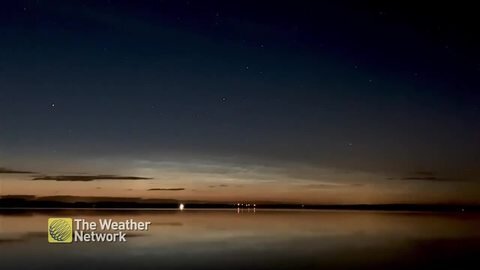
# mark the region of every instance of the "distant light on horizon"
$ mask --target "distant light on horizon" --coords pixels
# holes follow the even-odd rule
[[[184,209],[184,204],[182,203],[180,203],[179,208],[180,211],[183,211]]]

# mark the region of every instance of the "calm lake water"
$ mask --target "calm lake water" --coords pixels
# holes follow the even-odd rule
[[[416,269],[456,269],[477,268],[480,251],[480,216],[466,213],[455,214],[323,211],[245,211],[238,213],[234,211],[119,211],[5,212],[0,212],[0,269],[201,269]],[[93,243],[49,244],[47,240],[47,218],[59,216],[97,220],[101,218],[110,218],[120,221],[132,218],[136,221],[152,221],[150,231],[127,234],[127,243]]]

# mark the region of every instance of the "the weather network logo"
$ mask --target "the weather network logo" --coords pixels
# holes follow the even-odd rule
[[[73,227],[73,223],[72,218],[48,218],[48,243],[72,243]]]

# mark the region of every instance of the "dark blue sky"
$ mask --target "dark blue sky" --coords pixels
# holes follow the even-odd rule
[[[417,180],[478,181],[480,156],[480,119],[478,18],[469,6],[425,5],[372,1],[332,2],[294,1],[283,3],[258,1],[12,1],[2,3],[0,14],[0,167],[33,168],[42,172],[59,171],[55,167],[90,159],[161,160],[227,160],[231,164],[271,165],[298,164],[314,168],[375,173],[402,180],[419,171],[428,172],[431,177]],[[89,172],[87,165],[75,165],[80,170]]]

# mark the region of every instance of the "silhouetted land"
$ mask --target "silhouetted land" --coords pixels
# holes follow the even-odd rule
[[[172,199],[153,199],[131,198],[99,197],[79,197],[61,196],[47,197],[25,196],[0,196],[0,208],[4,210],[24,208],[30,209],[47,208],[67,208],[78,209],[82,208],[103,209],[112,209],[116,208],[129,209],[165,209],[178,208],[180,203],[184,203],[188,209],[233,209],[240,208],[273,209],[340,210],[365,210],[388,211],[427,211],[450,212],[480,212],[480,205],[456,205],[434,204],[378,204],[374,205],[368,204],[332,204],[324,205],[266,202],[256,203],[254,208],[252,204],[248,206],[245,204],[238,206],[237,203],[226,203],[195,201],[180,201]]]

